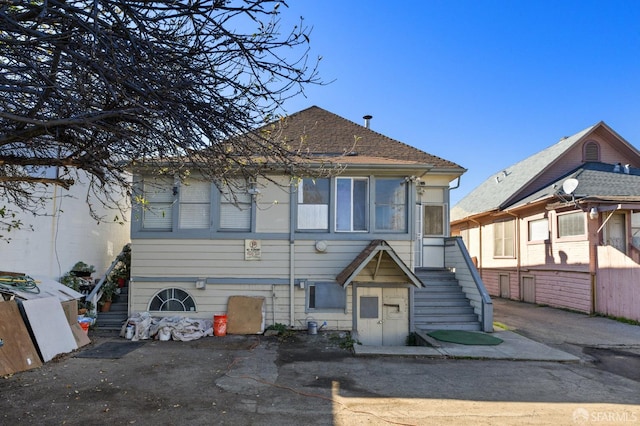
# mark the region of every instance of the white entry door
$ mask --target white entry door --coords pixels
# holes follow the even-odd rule
[[[444,268],[444,238],[447,227],[445,222],[446,218],[446,206],[442,204],[418,204],[416,211],[416,253],[415,266],[429,268]]]
[[[408,309],[408,296],[409,292],[407,288],[392,288],[358,287],[357,312],[357,323],[358,339],[363,345],[378,346],[404,346],[409,332]]]
[[[626,229],[626,215],[623,213],[614,213],[607,222],[605,230],[605,244],[614,247],[623,253],[627,254]]]

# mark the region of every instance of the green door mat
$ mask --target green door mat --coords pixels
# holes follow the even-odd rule
[[[483,333],[457,330],[438,330],[427,333],[428,335],[438,340],[448,342],[467,345],[497,345],[503,342],[503,340]]]

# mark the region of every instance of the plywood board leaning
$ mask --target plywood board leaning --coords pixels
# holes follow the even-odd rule
[[[22,302],[24,312],[35,339],[38,348],[44,362],[48,361],[60,354],[70,352],[78,348],[78,346],[71,330],[59,299],[55,297],[49,297],[40,299],[26,300]]]
[[[23,371],[42,366],[42,363],[31,338],[25,325],[16,302],[14,301],[0,302],[0,338],[3,342],[0,348],[0,376],[17,372]]]
[[[230,296],[228,301],[227,310],[227,333],[232,334],[260,334],[264,332],[265,318],[265,297]]]

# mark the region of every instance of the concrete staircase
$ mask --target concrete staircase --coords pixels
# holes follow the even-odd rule
[[[445,269],[418,268],[415,272],[416,276],[422,281],[425,287],[414,290],[414,322],[416,330],[454,330],[481,331],[481,326],[478,316],[474,312],[473,308],[463,292],[453,272]]]
[[[128,318],[128,283],[123,287],[121,288],[121,292],[115,296],[110,308],[109,312],[97,312],[96,326],[100,329],[105,330],[120,330],[122,326]]]

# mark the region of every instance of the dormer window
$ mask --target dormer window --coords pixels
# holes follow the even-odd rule
[[[600,161],[600,152],[599,145],[594,141],[587,141],[584,146],[583,156],[585,162],[596,162]]]

